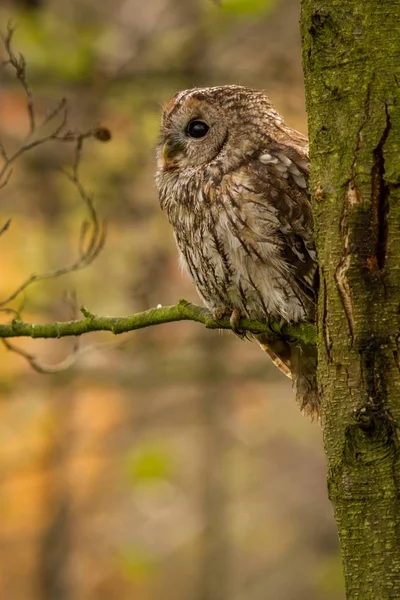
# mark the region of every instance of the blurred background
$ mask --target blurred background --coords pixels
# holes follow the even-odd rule
[[[1,348],[0,382],[0,598],[18,600],[342,600],[344,596],[337,536],[327,492],[321,430],[299,414],[289,383],[254,344],[186,322],[161,326],[114,338],[109,333],[86,336],[73,366],[56,374],[38,374],[21,355]],[[234,83],[265,88],[290,125],[306,133],[297,0],[63,0],[1,0],[0,29],[5,35],[9,19],[15,23],[14,50],[24,55],[39,117],[43,116],[63,98],[68,100],[68,128],[86,130],[101,123],[112,131],[112,142],[87,141],[80,166],[84,188],[94,195],[99,217],[108,219],[106,247],[90,266],[60,278],[35,283],[7,306],[22,310],[25,320],[44,322],[71,319],[71,293],[94,314],[123,315],[183,299],[199,302],[190,281],[179,271],[171,229],[159,208],[153,177],[160,108],[177,90],[194,86]],[[14,164],[11,180],[0,191],[2,223],[12,218],[10,229],[1,235],[0,295],[4,299],[30,275],[60,268],[76,258],[80,226],[86,210],[76,189],[59,170],[73,165],[73,144],[49,142],[21,156]],[[10,154],[24,144],[29,127],[25,94],[9,65],[0,68],[0,139]],[[73,350],[72,340],[17,340],[14,344],[48,367],[57,367]],[[3,323],[11,316],[2,312]]]

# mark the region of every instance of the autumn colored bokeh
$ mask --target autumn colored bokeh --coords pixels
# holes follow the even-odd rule
[[[1,348],[0,419],[0,598],[23,600],[339,600],[344,598],[337,538],[326,485],[321,430],[298,413],[289,381],[282,377],[255,344],[190,323],[177,323],[140,331],[119,338],[97,333],[84,338],[73,366],[56,374],[38,374],[20,354]],[[106,247],[89,267],[61,277],[33,284],[7,306],[23,311],[24,320],[43,322],[70,319],[79,304],[100,315],[124,315],[183,298],[199,302],[189,279],[179,271],[171,229],[159,208],[153,177],[160,108],[177,90],[194,86],[235,83],[264,88],[291,125],[306,132],[297,0],[150,0],[42,0],[19,2],[11,0],[0,5],[0,29],[5,35],[10,19],[16,26],[12,47],[24,56],[39,118],[64,98],[68,101],[68,128],[83,131],[102,124],[113,133],[109,143],[87,140],[80,165],[81,180],[87,192],[93,194],[99,218],[108,220]],[[29,275],[59,268],[75,259],[85,205],[62,170],[72,168],[74,144],[49,142],[19,157],[8,184],[1,190],[2,223],[11,218],[9,230],[1,235],[0,295],[6,298]],[[0,139],[11,152],[27,140],[28,120],[26,96],[9,65],[0,69]],[[62,364],[73,349],[73,340],[22,340],[12,341],[50,369]]]

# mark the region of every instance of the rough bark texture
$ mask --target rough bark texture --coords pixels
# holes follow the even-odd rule
[[[400,399],[399,321],[400,307],[400,0],[302,0],[303,63],[305,72],[312,172],[311,182],[321,280],[319,307],[319,383],[322,394],[322,421],[328,466],[328,486],[340,537],[348,599],[377,600],[400,598],[400,456],[399,449]]]

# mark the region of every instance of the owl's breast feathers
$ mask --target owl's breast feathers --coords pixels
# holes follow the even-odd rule
[[[314,317],[316,261],[311,211],[306,186],[308,163],[304,157],[299,157],[299,166],[280,149],[264,151],[243,161],[242,166],[219,176],[212,164],[199,175],[196,171],[187,177],[184,197],[181,192],[170,195],[165,204],[185,264],[206,304],[212,308],[223,306],[239,310],[250,317],[257,318],[267,315],[293,321]]]

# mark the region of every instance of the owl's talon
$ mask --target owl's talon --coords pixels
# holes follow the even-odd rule
[[[283,326],[287,324],[287,320],[286,320],[282,317],[278,317],[278,318],[271,321],[269,318],[267,321],[267,325],[269,330],[275,335],[279,334],[282,330]]]
[[[230,317],[230,323],[232,330],[236,333],[240,332],[239,331],[239,324],[241,316],[240,312],[238,309],[234,309],[231,314]]]
[[[230,324],[233,332],[237,335],[242,338],[246,338],[246,332],[240,329],[239,328],[239,323],[242,315],[238,309],[234,309],[231,314],[230,317]]]
[[[233,332],[237,335],[241,337],[245,337],[246,333],[239,329],[239,323],[242,315],[238,309],[233,309],[220,307],[212,309],[212,314],[215,321],[221,321],[225,316],[229,315],[229,319],[231,328]]]
[[[212,311],[213,319],[216,321],[220,321],[229,311],[228,309],[219,307],[220,308],[214,308]]]

